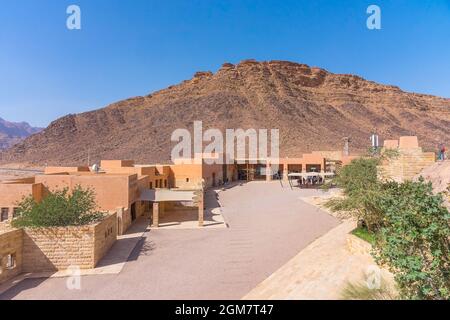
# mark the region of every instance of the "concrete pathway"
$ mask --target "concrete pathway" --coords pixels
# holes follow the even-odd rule
[[[120,235],[110,250],[94,269],[82,269],[78,271],[81,276],[108,274],[117,274],[121,272],[133,250],[140,242],[145,240],[144,234],[148,229],[149,222],[147,218],[141,216],[127,231],[124,235]],[[0,296],[7,291],[17,285],[21,282],[30,279],[57,278],[65,278],[72,275],[70,270],[63,270],[65,271],[33,273],[24,273],[10,280],[5,282],[0,285]]]
[[[308,299],[340,299],[342,291],[347,282],[358,283],[365,280],[365,274],[372,267],[377,267],[370,255],[351,253],[347,246],[347,236],[356,226],[355,222],[348,220],[315,241],[245,296],[247,300],[260,299],[266,300],[271,299],[293,299],[297,300]]]
[[[317,194],[323,191],[282,188],[279,182],[266,183],[252,182],[228,189],[219,194],[219,199],[222,206],[222,213],[229,228],[172,230],[152,230],[144,234],[144,239],[138,242],[121,273],[114,275],[102,275],[82,276],[81,281],[81,290],[69,290],[66,286],[66,279],[56,278],[26,279],[0,296],[0,299],[240,299],[256,286],[291,259],[312,242],[338,225],[339,221],[313,206],[302,201],[299,197]]]

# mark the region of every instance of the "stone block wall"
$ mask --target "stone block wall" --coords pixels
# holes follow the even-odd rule
[[[104,220],[100,223],[94,226],[94,267],[100,261],[113,245],[117,239],[117,233],[118,227],[117,223],[118,219],[116,214],[111,214]]]
[[[411,180],[426,167],[435,163],[435,154],[431,152],[422,152],[422,148],[417,148],[415,149],[398,149],[399,153],[398,157],[391,159],[385,161],[382,165],[378,166],[378,175],[381,180],[393,180],[399,182],[403,182],[407,180]]]
[[[23,272],[37,272],[63,270],[71,266],[77,266],[82,269],[89,269],[94,268],[99,261],[117,239],[117,218],[116,214],[112,214],[97,224],[85,226],[75,227],[37,228],[25,228],[23,236]]]
[[[117,211],[117,219],[118,231],[118,235],[123,235],[129,227],[131,224],[131,217],[130,210],[127,208],[118,208]]]
[[[23,230],[19,229],[15,229],[5,232],[0,232],[0,283],[8,280],[16,276],[22,272],[23,258],[22,250],[23,246]],[[13,261],[13,265],[9,265],[7,264]]]

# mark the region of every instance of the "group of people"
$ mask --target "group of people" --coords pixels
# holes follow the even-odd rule
[[[307,177],[302,177],[298,179],[298,183],[299,185],[308,186],[320,184],[323,184],[323,177],[321,176],[311,176]]]

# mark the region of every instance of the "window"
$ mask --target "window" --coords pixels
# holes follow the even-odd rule
[[[189,178],[186,178],[186,182],[188,183],[189,182]]]
[[[161,188],[163,187],[163,179],[160,179],[159,182],[160,189]]]
[[[7,221],[8,219],[9,209],[7,208],[1,208],[1,211],[0,222]]]
[[[150,189],[153,189],[153,184],[154,183],[150,182]]]
[[[155,183],[155,188],[159,188],[159,180],[156,180]]]
[[[19,213],[18,212],[18,208],[13,208],[13,218],[14,218],[18,217]]]
[[[167,180],[164,180],[164,188],[167,188]]]
[[[13,254],[9,254],[7,257],[7,261],[6,266],[7,269],[12,269],[16,267],[16,257],[14,252]]]

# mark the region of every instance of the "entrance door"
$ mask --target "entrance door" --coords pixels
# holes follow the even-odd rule
[[[134,202],[131,206],[131,217],[132,221],[136,220],[136,205]]]
[[[216,187],[216,173],[212,173],[212,186],[215,187]]]

